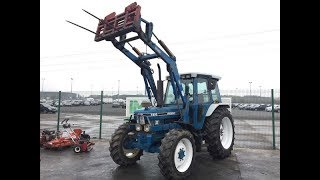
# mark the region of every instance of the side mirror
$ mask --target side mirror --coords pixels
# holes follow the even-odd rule
[[[208,82],[208,90],[214,90],[216,86],[217,82],[215,79],[209,79]]]

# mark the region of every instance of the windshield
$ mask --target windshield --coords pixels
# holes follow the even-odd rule
[[[168,81],[165,95],[164,102],[165,105],[176,104],[177,102],[175,101],[175,97],[173,91],[172,85],[169,79]],[[193,93],[193,88],[192,79],[182,79],[181,82],[183,90],[184,91],[185,91],[185,87],[186,85],[189,86],[189,93],[192,97]]]

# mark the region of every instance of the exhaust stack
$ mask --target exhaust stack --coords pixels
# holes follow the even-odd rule
[[[161,79],[161,69],[159,63],[156,65],[158,66],[159,74],[159,80],[157,82],[157,107],[162,107],[164,103],[163,96],[163,81]]]

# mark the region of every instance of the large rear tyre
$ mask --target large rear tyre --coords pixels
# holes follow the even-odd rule
[[[159,161],[158,165],[162,174],[168,179],[183,179],[190,175],[193,167],[195,147],[195,141],[193,135],[189,131],[180,129],[174,129],[169,131],[161,141],[160,152],[158,156]]]
[[[115,131],[111,138],[109,150],[110,151],[110,155],[114,162],[122,166],[126,166],[130,165],[135,164],[137,160],[140,160],[140,158],[143,154],[143,150],[137,149],[138,148],[132,149],[125,148],[124,144],[133,139],[134,139],[134,130],[130,130],[128,125],[126,124],[121,124]]]
[[[205,140],[208,145],[207,149],[211,156],[215,159],[223,159],[229,156],[230,156],[232,149],[233,151],[234,139],[234,124],[233,119],[228,109],[224,107],[218,107],[212,114],[212,115],[207,118],[204,125],[205,136],[204,137]]]

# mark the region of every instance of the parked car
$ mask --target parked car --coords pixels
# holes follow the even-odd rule
[[[253,109],[256,111],[264,111],[266,109],[267,105],[265,104],[261,104]]]
[[[46,113],[53,113],[57,112],[57,108],[45,103],[40,103],[40,114],[41,112]]]
[[[249,108],[249,110],[253,111],[258,107],[261,105],[259,104],[251,104]]]
[[[73,103],[74,106],[78,106],[83,105],[83,101],[81,100],[74,100]]]
[[[238,105],[238,107],[241,111],[242,110],[247,106],[249,105],[247,104],[242,104]]]
[[[236,108],[239,104],[240,103],[232,103],[232,108]]]
[[[89,106],[91,105],[90,101],[86,100],[82,103],[84,104],[82,105]]]
[[[103,98],[103,103],[106,104],[111,104],[113,101],[113,99],[111,98]]]
[[[244,103],[240,103],[240,105],[239,103],[237,107],[239,110],[241,106],[242,108],[243,104]]]
[[[55,101],[53,106],[58,107],[59,103],[59,101]],[[63,104],[64,103],[60,102],[60,106],[63,106]]]
[[[112,108],[117,108],[121,107],[122,108],[126,108],[126,103],[124,102],[115,102],[113,103],[112,104]]]
[[[252,104],[248,104],[242,108],[245,110],[249,110],[251,108]]]
[[[266,107],[265,111],[270,112],[272,111],[272,107],[271,106],[267,106],[269,107]]]
[[[87,99],[85,100],[90,102],[90,105],[93,105],[95,100],[93,99],[95,98],[85,98]]]
[[[120,106],[123,108],[126,108],[126,102],[124,101],[122,102],[120,102]]]
[[[280,112],[280,105],[276,105],[275,103],[274,108],[275,113],[276,112]],[[265,111],[270,112],[272,111],[272,106],[267,106],[269,107],[266,107]]]
[[[116,102],[112,103],[112,108],[119,108],[121,106],[119,102]]]
[[[54,104],[53,100],[47,100],[45,103],[50,105],[53,106]]]
[[[253,105],[255,104],[249,104],[249,105],[244,107],[245,110],[251,110]]]
[[[94,100],[90,102],[92,104],[90,105],[96,106],[100,104],[100,100]]]
[[[70,100],[65,100],[61,102],[64,104],[62,105],[67,106],[72,106],[72,101]]]

